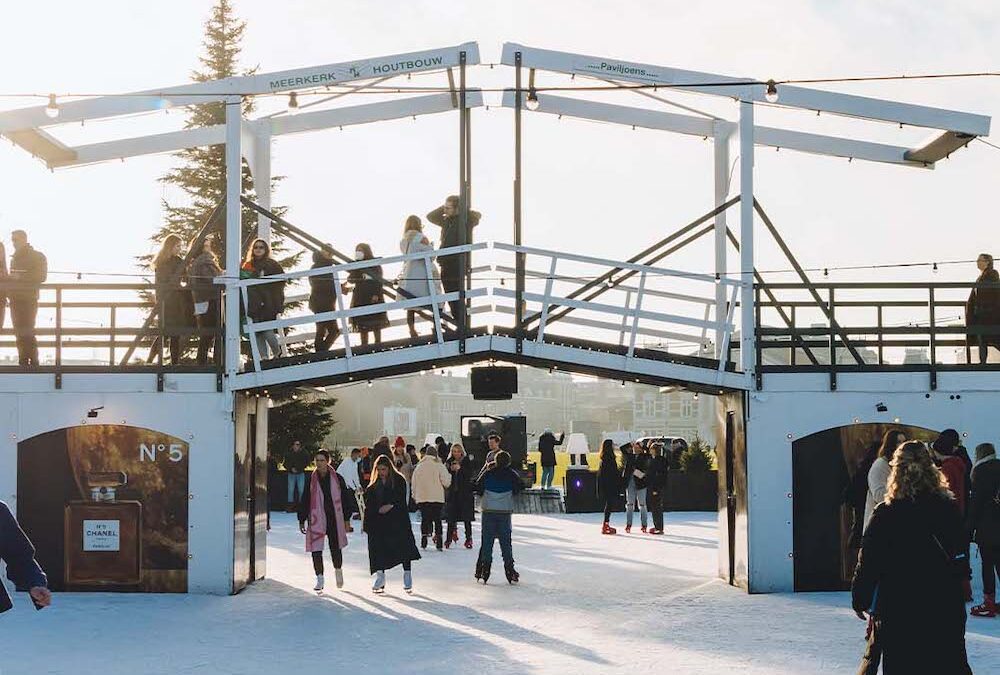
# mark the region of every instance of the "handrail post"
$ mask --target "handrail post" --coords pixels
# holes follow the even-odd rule
[[[636,304],[632,311],[633,315],[633,320],[630,335],[630,341],[627,356],[628,360],[632,358],[634,354],[636,340],[639,320],[639,315],[643,297],[647,273],[644,269],[640,275],[640,279],[636,296]]]
[[[836,374],[836,332],[835,327],[838,325],[835,318],[835,294],[834,289],[831,285],[829,289],[828,307],[829,305],[829,347],[830,369],[830,387],[831,391],[836,390],[837,385]]]
[[[352,357],[352,350],[350,340],[350,331],[347,319],[343,314],[344,310],[344,303],[342,290],[338,272],[334,270],[333,275],[334,288],[337,311],[341,313],[339,320],[341,331],[344,338],[345,352],[345,358],[347,361],[349,371],[350,369],[350,360]]]
[[[622,316],[622,321],[619,336],[619,346],[624,346],[624,344],[627,327],[629,312],[631,305],[631,300],[632,294],[631,290],[626,290],[626,297],[623,309],[626,311]]]
[[[544,291],[544,295],[538,330],[537,339],[538,343],[544,343],[544,334],[548,318],[549,310],[549,299],[551,296],[558,260],[557,256],[553,255],[551,258],[551,263]],[[524,300],[519,294],[517,298],[519,308]],[[519,332],[524,327],[518,322],[517,329]],[[523,283],[523,274],[519,278]],[[521,256],[520,251],[517,255]],[[523,289],[519,293],[523,293]],[[521,316],[523,317],[523,310]]]
[[[878,340],[877,348],[878,360],[878,365],[884,365],[884,342],[883,307],[880,303],[877,307],[877,318]]]
[[[760,303],[760,285],[754,284],[754,310],[753,315],[755,318],[753,329],[755,337],[754,344],[755,358],[754,362],[756,365],[754,372],[755,386],[758,391],[762,389],[763,374],[762,370],[763,366],[763,356],[762,337],[759,332],[762,326],[762,309]],[[742,340],[741,343],[746,344]]]
[[[514,246],[522,246],[522,172],[521,168],[522,154],[522,74],[521,70],[522,52],[516,51],[515,59],[514,156]],[[520,336],[524,329],[524,312],[523,295],[525,288],[525,263],[524,254],[519,251],[515,255],[515,335]],[[548,308],[547,303],[543,308],[544,315],[547,319]],[[540,343],[542,331],[538,333]]]
[[[110,336],[109,359],[109,366],[114,366],[115,362],[116,324],[116,306],[112,305],[110,309]]]
[[[929,337],[930,367],[930,390],[937,390],[937,377],[936,330],[935,293],[934,285],[928,286],[929,295],[928,299],[929,307],[929,329],[930,333]]]
[[[55,321],[55,364],[58,370],[62,365],[62,289],[58,287],[55,290],[55,302],[56,306]]]
[[[797,362],[797,356],[795,344],[796,318],[796,306],[792,305],[790,309],[790,317],[792,325],[791,328],[792,335],[790,335],[791,352],[790,363],[794,367]]]
[[[435,334],[438,344],[444,343],[440,309],[437,298],[438,298],[433,270],[433,265],[431,261],[432,254],[428,251],[422,259],[427,280],[428,288],[428,296],[431,298],[433,319]]]
[[[261,372],[261,362],[259,345],[257,339],[258,334],[254,326],[254,322],[247,311],[245,318],[245,325],[250,347],[251,357],[254,372]],[[248,299],[248,290],[246,285],[239,286],[242,297],[243,306],[249,308],[250,306]]]

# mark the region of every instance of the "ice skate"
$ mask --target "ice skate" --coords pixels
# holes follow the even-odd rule
[[[323,575],[316,575],[316,583],[314,587],[314,591],[318,592],[322,592],[325,584]]]
[[[456,530],[451,533],[450,538],[452,542],[456,542],[458,541],[458,537],[457,530]]]
[[[471,537],[467,538],[466,539],[464,545],[465,549],[472,549],[473,547],[473,542]]]
[[[484,563],[480,560],[477,560],[475,574],[476,581],[482,580],[484,584],[487,584],[491,569],[491,563]]]
[[[613,535],[617,533],[617,530],[609,525],[606,521],[602,527],[602,534],[609,535]]]
[[[983,603],[979,605],[973,606],[970,610],[970,615],[976,617],[993,618],[997,616],[999,609],[995,601],[995,594],[985,594]]]
[[[653,535],[663,535],[664,533],[663,531],[658,529],[654,527],[654,528],[649,529],[648,534]]]
[[[647,528],[646,526],[642,526],[641,528],[641,532],[645,534],[646,532],[647,534]]]
[[[452,543],[452,539],[451,537],[447,537],[444,543],[444,547],[450,549],[450,547]]]
[[[337,589],[342,589],[344,585],[344,581],[342,569],[335,569],[335,581]]]
[[[631,525],[626,525],[625,532],[626,534],[630,533],[631,529]]]
[[[427,535],[423,534],[422,533],[420,543],[421,549],[425,549],[427,548],[428,540]]]
[[[385,572],[380,570],[376,573],[376,577],[372,589],[375,594],[380,594],[384,593],[385,585]]]
[[[413,590],[412,578],[412,574],[410,570],[404,570],[403,575],[403,589],[407,594],[412,594]]]
[[[509,584],[513,585],[519,582],[519,575],[514,567],[513,562],[504,564],[505,574]]]

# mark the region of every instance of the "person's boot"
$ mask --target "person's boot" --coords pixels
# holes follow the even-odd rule
[[[473,547],[473,542],[471,537],[467,537],[464,543],[464,547],[467,549],[472,549]]]
[[[403,588],[406,593],[411,594],[413,590],[412,575],[411,570],[404,570],[403,575]]]
[[[978,617],[992,618],[996,617],[1000,609],[997,605],[995,599],[995,594],[984,594],[984,600],[982,604],[974,606],[970,609],[970,615]]]
[[[421,537],[421,544],[420,542],[421,549],[426,549],[427,547],[428,542],[428,538],[426,534],[422,534]]]
[[[450,549],[450,547],[453,541],[451,536],[449,536],[445,538],[444,547]]]
[[[504,564],[505,573],[508,583],[512,585],[519,582],[519,575],[515,568],[514,569],[513,561]]]
[[[452,542],[456,542],[458,541],[458,537],[457,528],[456,530],[452,532],[450,538]]]
[[[631,525],[626,525],[625,532],[626,533],[630,533],[631,529]]]
[[[610,524],[604,521],[602,528],[602,534],[609,535],[613,535],[617,533],[617,530],[609,525]]]
[[[440,536],[436,535],[435,535],[433,539],[437,550],[442,552],[443,548],[443,544]]]
[[[379,570],[376,574],[376,577],[372,589],[374,593],[379,594],[384,593],[385,583],[385,573],[383,570]]]
[[[475,573],[475,577],[477,581],[481,580],[484,584],[487,584],[491,569],[491,563],[485,563],[481,560],[477,560]]]
[[[647,528],[646,526],[642,526],[641,528],[641,532],[643,533],[647,533]]]
[[[324,588],[325,583],[324,580],[324,575],[321,574],[316,576],[316,583],[314,587],[314,591],[321,592]]]
[[[970,579],[966,578],[962,580],[962,585],[964,596],[964,602],[971,602],[973,598]]]

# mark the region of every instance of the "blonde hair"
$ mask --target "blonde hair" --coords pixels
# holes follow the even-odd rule
[[[908,441],[899,446],[895,451],[890,462],[891,468],[884,500],[888,504],[898,500],[913,500],[924,495],[938,495],[952,500],[955,496],[949,489],[946,478],[934,463],[927,445],[919,441]]]

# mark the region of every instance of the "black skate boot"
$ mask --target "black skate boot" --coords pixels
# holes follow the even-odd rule
[[[427,548],[428,538],[426,534],[422,534],[421,537],[421,544],[420,542],[421,549],[425,549]]]
[[[514,569],[513,561],[509,563],[505,563],[504,567],[507,580],[512,585],[519,582],[519,576],[518,572]]]
[[[480,560],[477,560],[475,575],[477,581],[481,580],[484,584],[487,584],[491,570],[491,563],[484,563]]]

